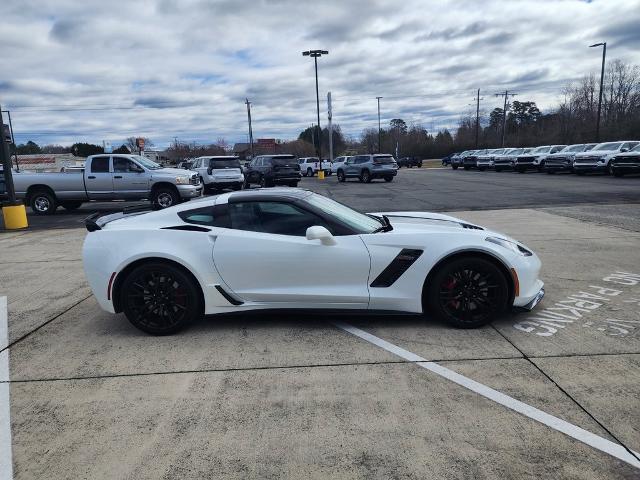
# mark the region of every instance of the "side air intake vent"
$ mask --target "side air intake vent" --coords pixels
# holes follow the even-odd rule
[[[370,285],[372,287],[380,287],[382,288],[392,286],[402,275],[420,256],[423,252],[423,250],[413,249],[402,249],[400,252],[384,270],[379,275]]]

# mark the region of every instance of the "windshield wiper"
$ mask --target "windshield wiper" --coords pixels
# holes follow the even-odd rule
[[[371,232],[371,233],[375,233],[386,232],[393,230],[393,228],[387,216],[385,215],[380,216],[382,217],[376,217],[378,216],[370,215],[375,218],[376,218],[376,220],[380,221],[382,225],[378,228]]]

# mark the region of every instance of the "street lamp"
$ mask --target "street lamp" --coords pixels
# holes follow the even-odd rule
[[[320,123],[319,97],[318,80],[318,75],[317,58],[323,55],[327,55],[329,52],[325,50],[311,50],[302,52],[302,56],[308,56],[314,58],[315,72],[316,93],[317,103],[317,124],[319,131],[319,137],[317,149],[317,153],[319,161],[318,174],[319,179],[324,179],[324,172],[322,168],[321,139],[322,139]]]
[[[596,141],[599,142],[600,140],[599,136],[600,126],[601,109],[603,90],[603,85],[605,68],[606,48],[606,42],[601,42],[589,46],[589,48],[603,46],[602,57],[601,75],[600,84],[599,99],[597,115],[596,134]]]
[[[378,115],[378,153],[382,153],[381,150],[381,133],[380,112],[380,100],[384,97],[378,96],[375,98],[377,99]]]

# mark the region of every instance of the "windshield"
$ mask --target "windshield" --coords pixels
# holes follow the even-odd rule
[[[291,157],[291,158],[287,157],[281,158],[283,157],[276,157],[272,158],[272,165],[277,166],[296,166],[297,162],[295,158]]]
[[[238,168],[242,167],[241,166],[239,160],[239,159],[211,159],[210,164],[211,168],[214,169]]]
[[[498,149],[491,152],[494,154],[503,154],[505,151],[505,149]]]
[[[605,143],[598,145],[591,150],[595,151],[612,150],[617,150],[621,147],[622,143],[623,142],[613,142],[609,143]]]
[[[537,153],[547,153],[550,151],[551,147],[547,146],[542,146],[544,147],[538,147],[531,152],[532,153],[536,154]]]
[[[566,147],[560,152],[582,152],[584,149],[584,145],[576,145],[572,146]]]
[[[330,199],[317,194],[313,194],[303,199],[309,204],[326,212],[339,221],[349,226],[356,232],[360,234],[366,234],[371,233],[380,228],[383,223],[370,216],[358,212],[342,204]]]
[[[510,155],[518,155],[524,152],[524,149],[515,149],[511,151],[506,154]]]
[[[151,170],[159,169],[163,168],[162,166],[145,157],[138,155],[134,155],[134,159],[144,167]]]
[[[389,164],[394,163],[394,159],[393,157],[389,155],[385,155],[381,156],[375,155],[373,158],[373,162],[377,164]]]
[[[638,145],[634,147],[634,148],[629,151],[633,152],[640,152],[640,144],[638,144]]]

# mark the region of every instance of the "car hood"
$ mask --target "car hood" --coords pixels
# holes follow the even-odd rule
[[[581,157],[600,156],[603,156],[619,152],[618,150],[600,150],[596,151],[592,151],[582,152],[575,154],[576,158]]]
[[[394,228],[405,230],[413,229],[418,230],[448,228],[456,228],[454,229],[466,228],[472,230],[484,230],[484,228],[470,223],[458,218],[442,214],[427,212],[379,212],[371,214],[378,216],[386,215]]]
[[[158,174],[163,175],[163,174],[170,175],[177,175],[190,176],[196,173],[195,171],[183,169],[175,168],[171,168],[167,167],[167,168],[158,169],[156,170],[152,170],[153,175],[154,174]]]

